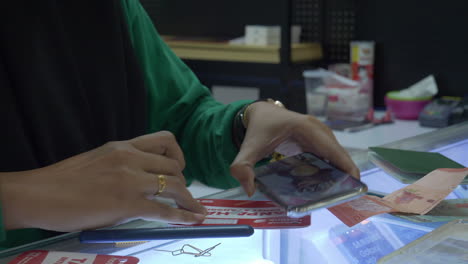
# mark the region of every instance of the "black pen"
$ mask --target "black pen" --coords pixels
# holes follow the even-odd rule
[[[209,238],[238,237],[243,237],[250,236],[254,233],[254,229],[248,225],[212,225],[210,226],[185,226],[153,228],[119,229],[93,230],[80,232],[79,238],[81,243],[116,243],[121,242],[144,241],[175,239]]]
[[[384,196],[388,195],[388,193],[384,193],[379,191],[373,190],[369,190],[367,193],[367,195],[375,196],[381,198],[386,197]]]
[[[365,124],[358,126],[347,128],[346,128],[342,131],[346,132],[350,132],[350,133],[354,132],[358,132],[364,130],[369,129],[375,126],[377,126],[373,123],[369,123]]]

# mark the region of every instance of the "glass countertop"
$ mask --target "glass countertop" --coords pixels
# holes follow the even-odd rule
[[[285,264],[318,263],[347,264],[376,263],[378,259],[430,232],[445,223],[416,223],[387,214],[372,217],[350,228],[345,225],[325,208],[312,212],[312,223],[309,227],[297,229],[279,229],[269,230],[257,229],[252,237],[215,239],[196,239],[153,241],[126,248],[117,248],[112,245],[84,245],[79,243],[76,233],[64,235],[25,246],[0,252],[0,263],[7,263],[11,256],[30,249],[41,249],[134,256],[139,258],[141,263],[196,263],[278,263]],[[463,165],[468,167],[468,122],[458,125],[383,146],[387,147],[438,152]],[[367,151],[363,153],[353,153],[353,158],[362,171],[361,177],[371,190],[385,193],[389,193],[406,186],[376,167],[367,160]],[[178,249],[187,244],[204,249],[220,244],[211,251],[211,257],[195,257],[191,255],[172,256],[171,251]],[[211,195],[205,198],[232,199],[249,199],[239,187]],[[467,185],[459,187],[446,198],[468,198]],[[124,227],[139,228],[161,226],[157,223],[138,220]],[[262,194],[257,192],[252,199],[265,199]]]

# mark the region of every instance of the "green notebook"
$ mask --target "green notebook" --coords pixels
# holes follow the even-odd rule
[[[464,166],[450,159],[439,153],[414,151],[379,147],[370,147],[369,149],[374,152],[381,161],[384,161],[391,166],[386,165],[383,169],[387,171],[392,170],[389,174],[393,176],[404,183],[411,183],[415,181],[436,169],[443,168],[464,168]],[[468,180],[466,178],[461,184],[468,184]],[[381,163],[377,165],[383,165]]]

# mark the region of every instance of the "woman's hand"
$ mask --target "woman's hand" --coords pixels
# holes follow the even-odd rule
[[[231,166],[231,173],[241,184],[250,197],[255,191],[253,166],[259,161],[276,151],[289,156],[297,154],[301,152],[311,152],[329,161],[336,166],[344,171],[349,173],[359,179],[359,171],[345,150],[339,144],[330,129],[325,125],[314,117],[309,115],[305,115],[290,111],[267,102],[257,102],[249,106],[247,112],[247,129],[245,137],[238,154]]]
[[[158,132],[126,141],[108,143],[96,149],[70,158],[50,166],[29,171],[1,174],[1,197],[3,210],[4,224],[7,229],[26,228],[39,228],[65,232],[109,226],[139,218],[189,224],[202,222],[207,210],[195,200],[185,186],[185,181],[182,171],[185,165],[183,154],[173,135],[168,132]],[[150,200],[159,189],[158,174],[165,174],[167,184],[160,196],[174,199],[178,205],[185,209],[177,209],[156,201]]]

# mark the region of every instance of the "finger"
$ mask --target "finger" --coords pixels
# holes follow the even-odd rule
[[[231,164],[230,171],[231,175],[238,180],[240,184],[243,188],[247,195],[250,197],[255,193],[255,185],[254,181],[255,175],[253,170],[253,166],[248,162],[242,161],[244,162],[235,162]]]
[[[236,178],[249,196],[253,195],[255,191],[255,186],[254,181],[255,175],[253,169],[257,162],[272,154],[275,149],[291,135],[286,130],[279,133],[274,138],[262,137],[256,136],[252,130],[248,130],[238,153],[230,168],[231,175]]]
[[[169,178],[168,187],[165,192],[161,194],[162,197],[173,198],[177,205],[184,209],[188,210],[192,212],[205,215],[208,213],[207,209],[196,200],[188,190],[183,183],[173,178]]]
[[[360,178],[360,174],[359,170],[354,163],[350,157],[345,149],[340,146],[337,144],[333,146],[328,145],[322,146],[316,146],[321,148],[329,146],[327,151],[310,151],[315,153],[325,159],[338,168],[347,173],[358,179]]]
[[[327,160],[334,165],[340,169],[350,174],[354,177],[359,179],[360,177],[359,170],[354,163],[347,152],[336,140],[333,135],[328,134],[326,129],[321,129],[317,130],[311,123],[305,124],[305,129],[301,131],[294,135],[296,141],[301,143],[302,148],[306,151],[314,153]],[[304,133],[304,131],[315,131],[316,135],[312,136],[308,133]],[[316,140],[321,139],[323,140]]]
[[[240,184],[243,188],[246,193],[249,197],[253,195],[255,191],[255,186],[254,181],[255,175],[253,169],[255,164],[259,159],[260,154],[255,146],[249,145],[244,142],[239,152],[230,167],[230,172],[233,177],[238,180]]]
[[[165,156],[152,154],[145,152],[137,150],[137,155],[135,163],[143,170],[146,172],[154,174],[162,174],[166,175],[175,176],[179,178],[185,186],[186,181],[184,176],[182,172],[183,168],[180,166],[179,162],[175,160]]]
[[[160,132],[144,135],[133,139],[129,141],[134,147],[142,151],[166,156],[179,162],[182,169],[185,168],[185,161],[183,153],[180,147],[177,142],[175,136],[171,132],[165,131],[160,131]]]
[[[150,178],[151,182],[148,184],[149,188],[147,188],[146,193],[154,196],[157,192],[161,197],[172,198],[178,205],[187,210],[191,211],[195,213],[203,214],[207,214],[206,208],[199,203],[192,195],[185,186],[185,183],[180,181],[179,177],[168,176],[164,176],[165,186],[159,186],[160,182],[159,175],[152,174],[148,176]]]
[[[137,208],[136,217],[145,219],[146,220],[157,220],[166,222],[170,223],[187,224],[194,224],[201,223],[205,219],[205,215],[195,213],[182,209],[173,208],[168,205],[144,199],[139,201],[135,204],[135,208]]]
[[[276,149],[275,147],[275,152],[277,152],[287,157],[293,156],[299,154],[303,152],[303,151],[300,145],[296,142],[289,139],[284,142],[280,144]]]

